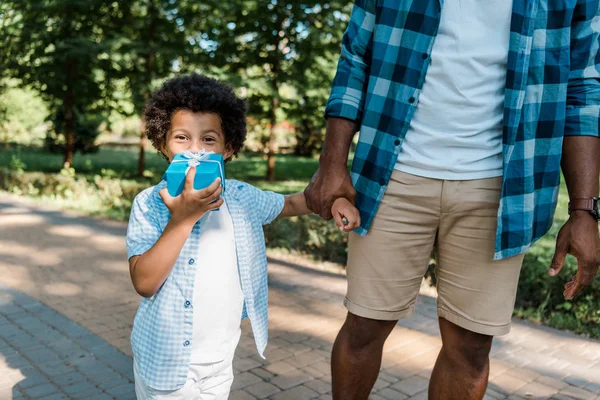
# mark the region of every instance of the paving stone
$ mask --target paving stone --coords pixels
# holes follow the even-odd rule
[[[118,386],[124,385],[132,382],[121,376],[117,378],[112,380],[107,380],[101,383],[98,383],[97,386],[101,389],[105,391],[107,391]]]
[[[91,397],[97,395],[102,394],[102,390],[96,387],[92,388],[88,390],[76,393],[71,395],[72,398],[76,400],[88,400],[90,396]]]
[[[590,383],[589,380],[582,378],[578,376],[567,376],[563,381],[568,384],[574,386],[581,388],[585,387]]]
[[[261,381],[261,378],[249,372],[244,372],[233,377],[234,379],[231,390],[233,391],[244,388],[253,384]]]
[[[269,383],[265,382],[258,382],[244,388],[244,391],[251,394],[259,399],[263,399],[281,391],[280,389],[273,385]]]
[[[409,398],[404,394],[398,391],[394,390],[390,388],[385,388],[380,391],[377,392],[377,395],[387,400],[401,400]]]
[[[535,379],[535,381],[547,386],[560,390],[568,386],[565,382],[552,378],[545,376],[541,376]]]
[[[90,400],[113,400],[113,397],[105,393],[101,393],[93,396],[88,399]]]
[[[262,368],[256,368],[249,371],[252,373],[263,379],[265,382],[269,382],[272,377],[274,376],[276,376]]]
[[[422,391],[428,388],[429,384],[428,380],[418,376],[414,376],[403,380],[391,386],[391,390],[392,389],[399,391],[409,396],[413,396]]]
[[[231,391],[229,398],[229,400],[254,400],[257,398],[253,396],[242,390]]]
[[[59,389],[55,385],[48,383],[24,389],[23,390],[24,393],[31,398],[35,399],[54,394],[59,392]]]
[[[302,372],[297,370],[294,370],[281,375],[276,376],[272,378],[270,382],[278,387],[283,390],[289,389],[295,386],[301,385],[303,383],[314,379],[313,377]]]
[[[597,394],[600,394],[600,382],[595,382],[588,384],[584,389]]]
[[[33,369],[28,371],[25,375],[25,379],[21,380],[17,385],[21,389],[33,387],[44,384],[50,383],[47,377],[40,373],[39,371]]]
[[[69,373],[74,372],[74,369],[70,366],[61,361],[58,362],[54,362],[41,364],[35,366],[39,369],[39,370],[47,376],[52,377],[63,375]]]
[[[72,385],[61,388],[64,392],[70,395],[75,395],[81,393],[86,393],[98,388],[91,382],[86,380],[85,381],[81,381]]]
[[[427,400],[428,398],[428,393],[426,390],[408,398],[411,400]]]
[[[520,389],[527,384],[527,382],[511,376],[506,374],[494,378],[488,385],[491,389],[503,394],[509,395],[515,393]]]
[[[550,386],[544,385],[538,382],[531,382],[526,385],[518,390],[516,394],[521,396],[525,398],[544,399],[548,399],[553,395],[558,393],[559,390]]]
[[[275,375],[278,375],[286,373],[290,371],[296,370],[296,367],[284,361],[278,361],[278,362],[271,364],[265,365],[264,369],[271,373]]]
[[[303,385],[316,392],[320,394],[325,394],[331,392],[332,388],[331,389],[331,384],[320,379],[315,379],[305,382]]]
[[[135,388],[133,383],[129,383],[114,387],[105,391],[108,393],[116,397],[119,396],[123,396],[121,395],[135,393]]]
[[[304,386],[298,386],[291,389],[284,391],[278,393],[271,397],[272,400],[306,400],[313,399],[320,396],[318,393]]]
[[[242,359],[236,359],[233,364],[236,369],[241,372],[245,372],[247,371],[261,366],[262,364],[258,362],[251,358],[244,358]]]
[[[63,394],[57,393],[58,394],[54,394],[40,398],[39,400],[71,400],[67,396]]]
[[[569,396],[575,399],[586,400],[593,400],[597,397],[596,396],[595,394],[586,390],[571,386],[568,386],[560,391],[559,394]]]

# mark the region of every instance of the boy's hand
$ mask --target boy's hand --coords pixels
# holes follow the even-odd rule
[[[222,188],[220,184],[220,178],[218,178],[209,186],[200,190],[195,190],[193,186],[196,170],[193,166],[187,173],[183,190],[181,194],[175,197],[171,197],[168,192],[167,188],[162,189],[159,193],[164,202],[171,214],[171,219],[177,221],[187,221],[195,223],[207,212],[220,207],[223,203],[223,199],[221,198]]]
[[[345,232],[349,232],[354,230],[360,226],[360,215],[358,209],[347,199],[342,197],[335,200],[332,206],[331,212],[335,221],[336,226],[341,230]]]

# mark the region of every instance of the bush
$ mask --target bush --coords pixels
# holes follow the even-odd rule
[[[327,261],[343,264],[345,265],[347,253],[347,234],[341,232],[332,221],[325,221],[317,216],[304,216],[300,217],[284,218],[275,220],[272,224],[265,226],[265,236],[268,248],[279,248],[295,252],[305,253],[318,260]]]
[[[551,263],[552,253],[541,245],[535,247],[526,254],[520,277],[515,315],[525,319],[597,338],[600,338],[600,280],[596,279],[589,288],[584,289],[582,293],[569,302],[563,298],[564,284],[576,273],[577,267],[576,261],[573,257],[569,256],[559,276],[552,278],[547,275],[547,271]]]
[[[95,175],[88,178],[76,176],[74,169],[64,169],[58,173],[23,172],[24,165],[15,158],[12,168],[0,168],[0,189],[16,194],[51,200],[62,206],[94,215],[106,216],[118,220],[127,220],[134,197],[147,185],[133,181],[128,181]]]

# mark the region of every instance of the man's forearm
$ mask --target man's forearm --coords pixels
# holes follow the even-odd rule
[[[599,193],[600,155],[600,138],[588,136],[566,136],[564,139],[563,148],[562,167],[566,182],[570,199],[598,197]]]
[[[358,129],[356,122],[347,119],[335,117],[329,117],[327,120],[327,129],[326,136],[320,158],[321,164],[342,166],[346,167],[348,159],[350,146],[355,133]]]

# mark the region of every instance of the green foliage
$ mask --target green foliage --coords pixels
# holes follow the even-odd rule
[[[334,262],[336,263],[345,264],[347,255],[347,241],[348,235],[341,232],[332,221],[325,221],[317,216],[304,216],[278,219],[272,223],[264,227],[266,243],[268,247],[284,249],[288,251],[297,252],[310,255],[314,259]]]
[[[563,298],[564,285],[577,272],[577,263],[574,257],[568,256],[559,277],[550,278],[547,274],[552,259],[556,234],[566,219],[566,194],[563,188],[560,199],[565,208],[559,207],[554,225],[550,232],[531,249],[526,255],[519,282],[515,315],[531,320],[559,328],[600,338],[600,279],[594,280],[590,286],[572,300],[568,301]]]
[[[0,141],[27,144],[40,144],[46,129],[45,123],[48,113],[47,108],[45,104],[33,90],[14,87],[11,87],[0,93]]]
[[[73,150],[71,138],[78,132],[75,125],[82,125],[81,118],[78,122],[74,114],[98,114],[102,110],[110,108],[113,90],[112,81],[106,77],[115,66],[110,56],[114,43],[113,32],[117,32],[118,18],[127,2],[120,1],[106,2],[99,0],[8,0],[2,3],[11,11],[5,12],[0,36],[6,36],[1,65],[10,75],[39,92],[48,104],[56,136],[65,136],[66,148],[65,161],[71,163]]]
[[[222,66],[221,74],[236,87],[243,87],[250,104],[249,113],[259,126],[271,127],[284,117],[297,125],[299,153],[309,155],[318,149],[317,141],[322,135],[324,122],[322,116],[340,46],[342,35],[348,19],[351,2],[334,0],[316,4],[301,0],[283,1],[278,0],[260,1],[246,1],[241,4],[234,0],[229,0],[231,4],[227,7],[221,6],[226,11],[224,17],[211,20],[211,30],[214,34],[214,46],[209,52],[218,65]],[[285,111],[284,116],[277,112],[280,108]],[[271,137],[269,147],[275,146]]]
[[[83,114],[75,111],[74,116],[74,123],[75,131],[74,150],[84,154],[97,152],[100,148],[94,143],[99,134],[99,126],[104,120],[103,114]],[[65,119],[64,112],[64,108],[60,107],[53,119],[54,131],[48,133],[44,141],[45,147],[49,152],[54,153],[64,154],[66,150],[64,138],[64,126],[61,122]]]

